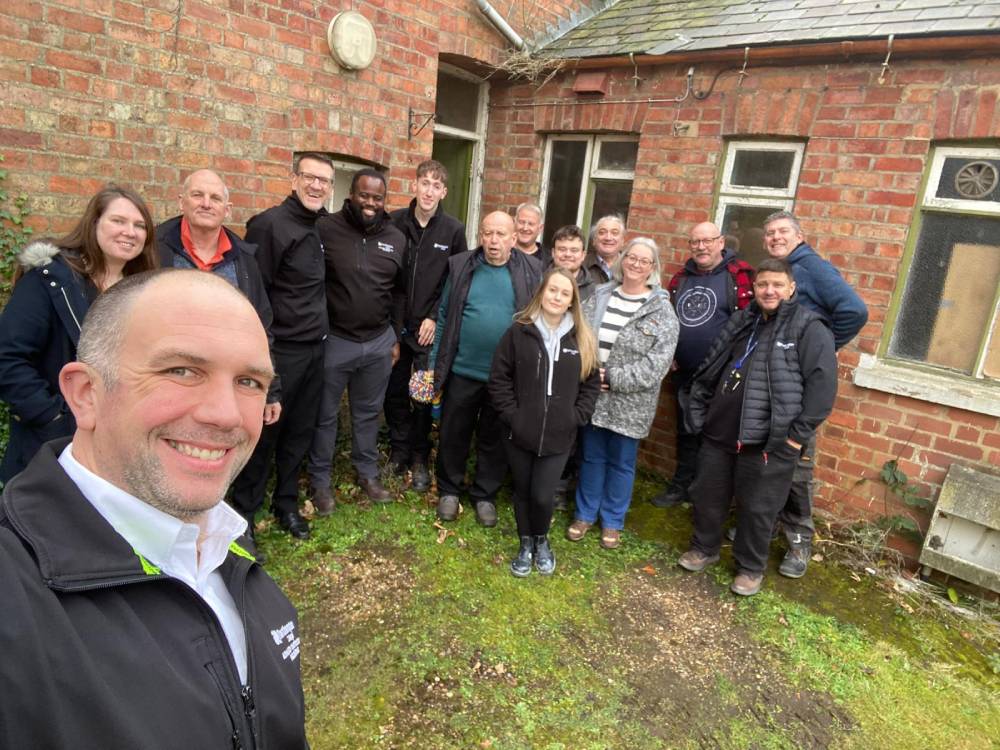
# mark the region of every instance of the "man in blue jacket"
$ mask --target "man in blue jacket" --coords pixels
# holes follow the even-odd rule
[[[840,349],[855,337],[867,321],[868,313],[864,302],[830,262],[822,258],[805,240],[799,221],[790,211],[779,211],[768,216],[764,223],[764,246],[771,258],[785,259],[792,267],[799,305],[819,314],[832,329],[836,350]],[[813,469],[815,452],[815,434],[803,448],[786,505],[778,516],[790,548],[779,568],[781,574],[794,579],[804,575],[809,560],[814,529],[812,518]]]

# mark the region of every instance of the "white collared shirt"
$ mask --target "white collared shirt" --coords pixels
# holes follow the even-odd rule
[[[57,459],[67,474],[97,511],[138,554],[161,569],[163,573],[188,585],[212,610],[219,621],[237,667],[241,683],[247,683],[247,644],[242,618],[219,570],[228,553],[230,544],[246,531],[247,521],[223,501],[204,514],[204,533],[199,552],[198,540],[202,530],[199,525],[183,522],[118,488],[81,465],[72,454],[72,442]]]

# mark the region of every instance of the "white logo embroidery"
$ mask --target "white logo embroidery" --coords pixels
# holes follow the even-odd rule
[[[786,343],[784,342],[776,341],[775,346],[782,349],[787,350],[795,348],[795,342],[790,342]]]
[[[395,253],[395,248],[391,244],[380,242],[378,242],[378,247],[382,252],[389,253]]]
[[[576,355],[579,353],[579,349],[562,348],[562,353],[567,354]]]
[[[439,250],[443,252],[448,252],[449,248],[449,246],[438,243],[434,243],[433,245],[435,249]]]
[[[293,661],[298,657],[300,649],[300,639],[294,634],[294,622],[290,621],[279,629],[270,631],[272,637],[276,645],[280,646],[284,641],[288,644],[282,652],[282,658],[286,660]]]

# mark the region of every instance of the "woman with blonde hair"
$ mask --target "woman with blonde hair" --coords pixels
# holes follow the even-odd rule
[[[555,558],[547,539],[553,513],[554,490],[573,447],[577,430],[591,419],[599,390],[597,342],[583,316],[577,285],[570,272],[554,267],[545,274],[538,290],[526,308],[515,316],[514,322],[501,339],[494,355],[488,387],[494,408],[507,429],[505,447],[513,479],[515,517],[521,546],[511,565],[512,575],[526,577],[534,565],[540,574],[549,575],[555,570]]]
[[[11,416],[9,443],[0,468],[0,481],[6,482],[24,468],[45,441],[72,435],[76,424],[58,388],[58,375],[63,365],[75,359],[81,324],[93,300],[122,277],[158,267],[152,217],[143,199],[130,188],[108,185],[90,199],[79,222],[66,236],[54,242],[38,241],[29,244],[19,255],[13,293],[0,318],[0,398],[10,406]]]

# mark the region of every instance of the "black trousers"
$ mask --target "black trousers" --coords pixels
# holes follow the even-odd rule
[[[553,513],[554,498],[553,494],[570,453],[539,456],[516,445],[509,439],[504,439],[504,444],[513,482],[513,504],[516,524],[519,536],[539,536],[548,534]]]
[[[282,411],[277,423],[264,427],[257,445],[246,466],[233,482],[232,505],[245,516],[252,516],[262,507],[269,473],[271,452],[274,452],[277,478],[272,498],[272,509],[277,516],[298,509],[298,482],[300,467],[309,449],[312,440],[324,383],[324,341],[303,344],[276,340],[272,347],[275,366],[282,380]]]
[[[468,490],[471,502],[487,501],[495,503],[497,493],[506,475],[507,463],[502,441],[502,426],[497,414],[491,405],[486,383],[470,379],[453,373],[449,377],[443,390],[436,474],[439,495],[460,495],[465,484],[466,466],[474,432],[476,436],[476,466],[473,481]]]
[[[428,464],[431,448],[430,436],[432,423],[431,405],[414,402],[409,395],[409,381],[413,371],[427,368],[429,347],[421,347],[413,335],[406,334],[400,342],[400,357],[391,372],[384,400],[384,412],[389,431],[390,457],[393,462],[405,465],[413,463]]]
[[[793,548],[809,547],[814,534],[814,524],[812,518],[813,484],[813,470],[816,452],[816,437],[814,433],[803,447],[802,453],[796,465],[791,486],[787,500],[778,517],[783,529],[788,545]]]
[[[729,512],[731,501],[735,493],[737,509],[737,532],[733,552],[737,570],[750,573],[763,573],[766,567],[773,527],[778,514],[786,502],[798,453],[788,445],[766,455],[759,446],[745,446],[739,454],[728,453],[706,439],[701,445],[697,477],[691,488],[694,510],[694,531],[692,547],[709,556],[718,554],[722,541],[724,524]]]

